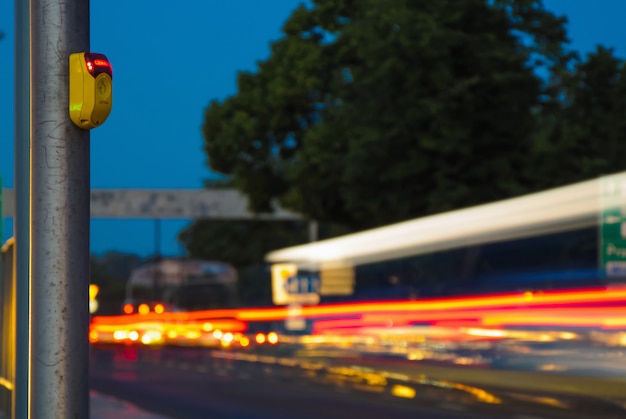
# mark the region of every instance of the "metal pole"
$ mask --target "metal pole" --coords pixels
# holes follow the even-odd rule
[[[29,270],[30,248],[30,109],[30,1],[15,0],[15,57],[14,139],[15,159],[14,172],[15,204],[14,221],[16,286],[15,291],[16,328],[15,357],[15,379],[13,395],[13,418],[28,418],[29,365],[30,357],[30,279]]]
[[[315,220],[310,220],[309,223],[309,242],[316,242],[318,239],[318,222]]]
[[[157,218],[153,221],[155,221],[154,228],[154,255],[156,260],[159,260],[161,255],[161,219]]]
[[[79,129],[71,122],[68,112],[69,81],[68,60],[71,53],[89,51],[89,0],[31,0],[31,52],[32,88],[31,207],[31,352],[30,418],[89,418],[88,342],[89,228],[90,154],[89,131]]]
[[[151,293],[154,300],[159,300],[161,299],[159,291],[160,287],[160,263],[161,257],[160,253],[161,231],[161,220],[156,217],[154,227],[154,250],[153,273],[153,284]]]

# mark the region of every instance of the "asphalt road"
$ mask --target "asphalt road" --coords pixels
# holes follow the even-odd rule
[[[140,407],[171,418],[190,419],[202,418],[283,419],[408,418],[443,419],[498,418],[514,419],[581,418],[596,417],[625,418],[623,406],[586,399],[584,395],[548,393],[555,387],[572,386],[576,381],[571,377],[552,376],[523,372],[463,369],[424,365],[415,368],[383,361],[358,359],[333,359],[324,364],[313,358],[300,358],[273,353],[246,353],[198,348],[155,348],[118,346],[93,348],[91,366],[91,387],[98,392],[128,401]],[[601,384],[584,379],[577,382],[586,384],[588,393],[593,388],[602,389]],[[376,372],[382,369],[389,373],[385,376]],[[501,383],[509,383],[510,387],[502,388]],[[406,381],[406,377],[412,375],[417,378]],[[512,384],[519,390],[512,391]]]
[[[428,419],[466,419],[470,417],[484,417],[484,414],[471,414],[466,406],[444,399],[435,399],[426,404],[394,396],[380,386],[372,386],[315,376],[314,372],[286,366],[272,367],[265,363],[243,362],[210,357],[207,350],[196,350],[178,349],[137,351],[132,348],[93,349],[91,368],[91,388],[97,391],[135,404],[143,408],[172,418],[189,419],[217,418],[222,419],[278,419],[309,418],[338,419],[353,418],[369,419],[417,417]]]

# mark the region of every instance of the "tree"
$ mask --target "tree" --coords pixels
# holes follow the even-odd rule
[[[249,197],[252,211],[269,211],[276,200],[284,207],[317,220],[337,222],[354,229],[367,228],[437,212],[504,198],[536,189],[529,159],[536,146],[533,135],[537,129],[537,114],[555,104],[560,92],[553,81],[561,76],[572,56],[563,49],[566,41],[564,22],[544,9],[540,0],[411,0],[315,0],[310,7],[300,6],[283,26],[284,38],[272,44],[272,55],[253,73],[239,73],[238,94],[222,102],[213,101],[206,110],[203,129],[210,168],[230,176],[235,186]],[[553,76],[552,83],[544,83],[535,71],[540,67]]]
[[[237,268],[239,277],[238,286],[238,292],[241,303],[247,306],[254,305],[271,305],[271,283],[269,271],[263,267],[265,253],[278,248],[302,243],[307,241],[307,223],[303,221],[284,221],[230,220],[198,220],[180,233],[179,239],[192,257],[207,260],[217,260],[230,263]]]
[[[263,263],[264,257],[267,252],[279,248],[302,243],[307,241],[307,223],[300,221],[294,221],[230,220],[198,220],[179,234],[179,239],[191,256],[209,260],[218,260],[230,263],[240,268]]]
[[[564,75],[562,82],[563,99],[556,110],[550,114],[535,138],[534,151],[542,166],[550,169],[550,173],[542,172],[542,177],[537,177],[535,182],[547,188],[625,170],[626,165],[622,156],[626,155],[626,144],[623,137],[626,132],[626,68],[624,61],[615,57],[612,50],[599,46],[594,52],[588,54],[585,61],[577,60],[575,67],[572,71]]]
[[[271,211],[275,203],[321,222],[324,237],[545,189],[625,169],[623,164],[626,97],[625,65],[612,51],[601,47],[583,59],[568,48],[565,19],[552,15],[539,0],[316,0],[295,10],[283,27],[284,37],[273,44],[270,58],[258,64],[258,71],[238,74],[238,94],[222,102],[212,101],[205,113],[203,129],[209,167],[226,175],[230,183],[248,196],[253,212]],[[203,222],[194,224],[185,234],[192,256],[220,255],[238,265],[250,301],[268,301],[268,288],[254,289],[268,272],[250,267],[260,264],[265,251],[305,241],[305,234],[289,234],[290,226]],[[483,250],[481,246],[457,254],[462,262],[462,277],[475,275]],[[420,261],[418,270],[431,266]]]
[[[246,305],[271,304],[271,288],[270,273],[265,264],[265,255],[273,250],[304,243],[309,240],[309,224],[305,221],[218,220],[198,220],[180,233],[179,238],[192,258],[223,261],[231,264],[238,270],[239,278],[239,296],[242,303]],[[348,232],[345,228],[331,224],[322,224],[319,233],[321,238],[344,234]]]

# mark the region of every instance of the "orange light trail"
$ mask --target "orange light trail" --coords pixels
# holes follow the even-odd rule
[[[443,315],[442,311],[465,309],[470,309],[474,310],[492,308],[503,309],[508,308],[533,307],[545,305],[557,306],[581,304],[590,304],[626,302],[626,287],[616,287],[614,288],[601,288],[581,290],[549,291],[530,293],[521,293],[436,299],[428,299],[417,301],[377,302],[334,304],[302,307],[300,316],[307,318],[330,316],[357,315],[364,313],[384,313],[387,317],[389,312],[405,313],[410,317],[422,312],[433,311]],[[153,320],[166,321],[189,321],[224,318],[234,318],[244,321],[262,321],[285,320],[289,314],[287,307],[269,307],[271,308],[249,309],[206,310],[189,312],[163,313],[157,316],[153,314],[146,315],[98,316],[94,317],[94,323],[121,324],[131,323],[140,319],[144,321]]]
[[[626,287],[615,288],[600,288],[580,290],[571,290],[547,291],[532,293],[521,293],[436,299],[415,301],[352,303],[302,307],[301,316],[306,318],[343,315],[353,315],[368,312],[417,312],[431,310],[452,310],[466,308],[510,307],[548,305],[568,305],[584,303],[597,303],[620,302],[626,301]],[[262,321],[281,320],[286,318],[289,310],[282,308],[243,309],[238,312],[237,318],[249,321]]]
[[[334,329],[346,329],[362,327],[375,327],[384,328],[409,326],[412,322],[441,327],[472,327],[481,326],[488,327],[525,326],[562,326],[615,328],[626,326],[626,306],[583,306],[577,307],[537,308],[533,307],[512,307],[501,309],[471,310],[439,312],[435,311],[412,313],[366,313],[354,319],[340,319],[320,320],[315,323],[314,332],[328,331]]]
[[[361,328],[373,328],[405,327],[416,324],[446,327],[476,327],[499,328],[509,326],[536,326],[540,325],[594,327],[614,329],[626,327],[626,286],[535,292],[525,292],[446,298],[437,298],[414,301],[375,302],[335,304],[302,307],[299,316],[314,320],[314,333]],[[182,326],[201,332],[210,324],[213,330],[236,332],[246,331],[248,322],[284,321],[290,317],[288,307],[270,307],[196,311],[192,312],[171,312],[109,316],[97,316],[93,318],[91,329],[100,332],[116,329],[136,330],[148,324],[165,332],[169,330],[178,332]]]

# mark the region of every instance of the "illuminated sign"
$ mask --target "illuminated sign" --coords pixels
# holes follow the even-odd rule
[[[601,178],[601,197],[599,242],[600,250],[600,268],[604,270],[606,276],[613,277],[626,277],[626,176],[620,174]]]
[[[319,277],[313,274],[305,274],[299,273],[296,265],[287,263],[273,264],[271,269],[272,275],[272,280],[273,302],[278,305],[289,304],[300,304],[311,305],[318,304],[320,299],[319,295],[320,283]]]

